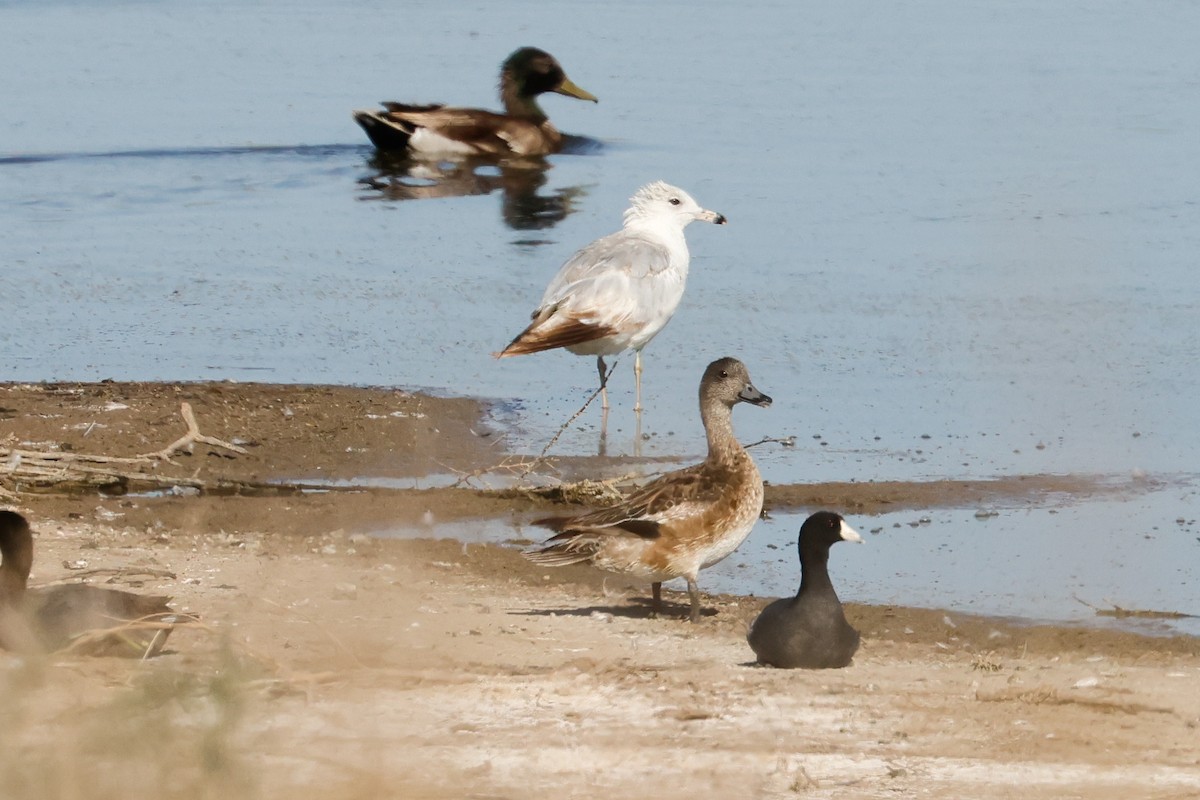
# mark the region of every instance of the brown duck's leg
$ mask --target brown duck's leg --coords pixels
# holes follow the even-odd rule
[[[602,409],[606,412],[609,408],[606,385],[607,381],[607,374],[606,365],[602,356],[597,356],[597,365],[600,381],[602,404]]]
[[[699,622],[701,610],[700,603],[700,597],[697,582],[693,577],[687,577],[688,592],[691,602],[691,606],[689,620],[692,624]]]
[[[652,605],[651,616],[656,618],[662,610],[661,599],[661,594],[662,582],[652,582]]]

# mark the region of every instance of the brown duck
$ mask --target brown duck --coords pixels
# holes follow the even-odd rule
[[[113,630],[88,642],[83,651],[96,655],[120,655],[136,657],[150,657],[160,652],[175,623],[190,620],[168,607],[169,597],[134,593],[82,584],[70,584],[28,589],[27,584],[33,561],[33,538],[29,524],[23,516],[11,510],[0,510],[0,647],[19,652],[52,652],[71,646],[82,634]],[[123,623],[145,620],[146,625],[118,630]]]
[[[702,463],[663,475],[615,506],[579,516],[542,519],[534,523],[560,532],[539,548],[523,553],[528,559],[544,566],[558,566],[586,562],[607,571],[628,574],[652,581],[654,612],[661,610],[661,581],[681,577],[686,578],[691,605],[689,621],[699,621],[700,602],[697,573],[729,556],[749,534],[762,512],[764,489],[759,470],[732,432],[732,409],[739,401],[767,407],[773,400],[753,387],[747,368],[735,358],[722,358],[709,364],[700,383],[700,410],[708,441],[708,456]]]
[[[360,110],[354,112],[354,117],[378,149],[418,154],[509,156],[541,156],[558,152],[563,146],[563,136],[551,123],[536,101],[539,94],[552,92],[595,102],[597,98],[573,83],[553,56],[537,48],[523,47],[511,54],[501,66],[499,92],[506,113],[442,105],[412,105],[383,101],[384,111]]]

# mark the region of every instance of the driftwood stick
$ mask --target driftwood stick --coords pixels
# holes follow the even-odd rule
[[[21,480],[51,483],[62,482],[71,482],[102,485],[120,481],[135,483],[157,484],[165,486],[191,486],[202,488],[206,483],[201,479],[167,476],[156,473],[70,464],[47,467],[34,463],[26,463],[16,470],[6,470],[7,473]]]
[[[245,448],[202,433],[189,403],[182,401],[180,412],[187,428],[185,435],[160,450],[129,457],[69,452],[57,452],[0,448],[0,478],[18,483],[24,481],[36,486],[55,485],[65,483],[96,485],[119,483],[166,487],[190,487],[203,490],[209,485],[206,481],[196,478],[166,476],[138,468],[162,462],[179,465],[170,458],[182,449],[191,452],[194,444],[200,443],[242,454],[249,453]],[[0,485],[0,497],[15,498],[17,493],[10,488]]]
[[[87,463],[143,463],[148,459],[144,456],[123,457],[67,452],[37,451],[14,449],[0,449],[0,457],[6,457],[11,461],[15,460],[19,462],[32,459],[33,460],[57,463],[75,464],[80,462]],[[20,464],[10,464],[14,468]]]
[[[181,403],[181,414],[188,429],[185,435],[161,450],[137,456],[141,459],[171,461],[170,457],[180,450],[185,450],[190,453],[194,444],[198,442],[229,450],[241,454],[247,454],[248,451],[241,447],[201,433],[190,404],[186,401]]]

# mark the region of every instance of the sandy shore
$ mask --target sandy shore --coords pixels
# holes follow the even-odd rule
[[[179,404],[189,402],[204,433],[246,449],[243,455],[205,444],[169,463],[136,468],[200,482],[210,489],[145,496],[130,481],[100,480],[108,494],[0,482],[18,493],[2,502],[27,514],[38,532],[34,583],[88,578],[176,596],[175,606],[201,615],[204,624],[174,631],[166,654],[148,662],[58,654],[40,660],[0,656],[0,764],[5,798],[90,797],[546,798],[651,795],[663,797],[1183,798],[1200,796],[1200,646],[1193,638],[1150,638],[1099,629],[1021,626],[939,610],[852,606],[848,614],[865,639],[852,667],[838,671],[790,672],[753,667],[744,632],[765,599],[708,596],[700,625],[647,617],[643,589],[581,568],[547,571],[524,562],[513,549],[425,538],[440,522],[490,517],[520,519],[551,501],[454,489],[291,494],[263,488],[273,480],[344,481],[365,475],[412,477],[447,468],[468,472],[501,460],[476,404],[384,390],[238,385],[103,384],[86,386],[0,386],[0,449],[132,456],[160,449],[184,433]],[[1006,488],[971,484],[808,487],[804,491],[870,509],[965,492],[1042,491],[1054,479],[1031,476]],[[382,540],[364,531],[408,529],[415,538]]]

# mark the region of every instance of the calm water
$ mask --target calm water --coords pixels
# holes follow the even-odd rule
[[[1095,609],[1178,610],[1186,598],[1195,596],[1195,561],[1180,559],[1200,543],[1200,523],[1197,519],[1161,520],[1158,499],[1144,497],[1079,504],[1051,503],[1043,507],[990,509],[982,519],[973,510],[941,509],[849,518],[867,541],[863,546],[840,544],[831,551],[830,569],[842,600],[878,604],[902,604],[1032,620],[1104,625],[1155,634],[1186,633],[1200,636],[1200,619],[1113,618],[1096,616]],[[704,591],[754,594],[769,597],[794,594],[800,582],[795,537],[805,515],[780,514],[761,524],[736,553],[699,576]],[[470,541],[503,542],[545,536],[544,530],[497,519],[484,524],[460,523],[440,527],[445,533]],[[1195,487],[1174,490],[1173,495],[1195,502]],[[1131,518],[1126,527],[1114,527],[1114,521]]]
[[[666,178],[730,218],[729,227],[691,226],[692,276],[678,316],[646,351],[645,455],[694,458],[704,450],[693,395],[705,363],[721,354],[742,357],[774,407],[738,409],[741,438],[796,435],[797,447],[755,450],[773,482],[969,477],[1050,472],[1158,476],[1188,487],[1198,474],[1200,370],[1200,138],[1199,7],[1182,1],[1143,8],[1118,4],[915,3],[893,8],[870,3],[365,3],[313,0],[296,3],[0,2],[0,74],[5,75],[0,136],[0,376],[6,379],[243,380],[399,385],[499,399],[497,419],[516,451],[538,451],[594,385],[592,363],[561,352],[496,362],[489,356],[519,331],[556,267],[578,247],[618,227],[627,197],[645,181]],[[1057,605],[1017,602],[1047,593],[1200,612],[1200,543],[1174,520],[1200,517],[1195,491],[1167,490],[1078,506],[1016,509],[981,524],[970,509],[931,512],[931,524],[892,533],[892,518],[853,521],[888,531],[835,558],[854,596],[1055,617]],[[559,127],[600,144],[526,169],[453,168],[403,181],[375,161],[349,110],[387,99],[493,106],[498,62],[523,43],[548,48],[600,105],[551,96],[543,104]],[[789,543],[800,520],[770,523],[716,573],[736,589],[775,594],[791,585]],[[631,357],[614,376],[609,453],[633,450]],[[561,455],[596,453],[598,414],[589,413],[557,445]],[[1126,548],[1127,536],[1156,531],[1155,545]]]

